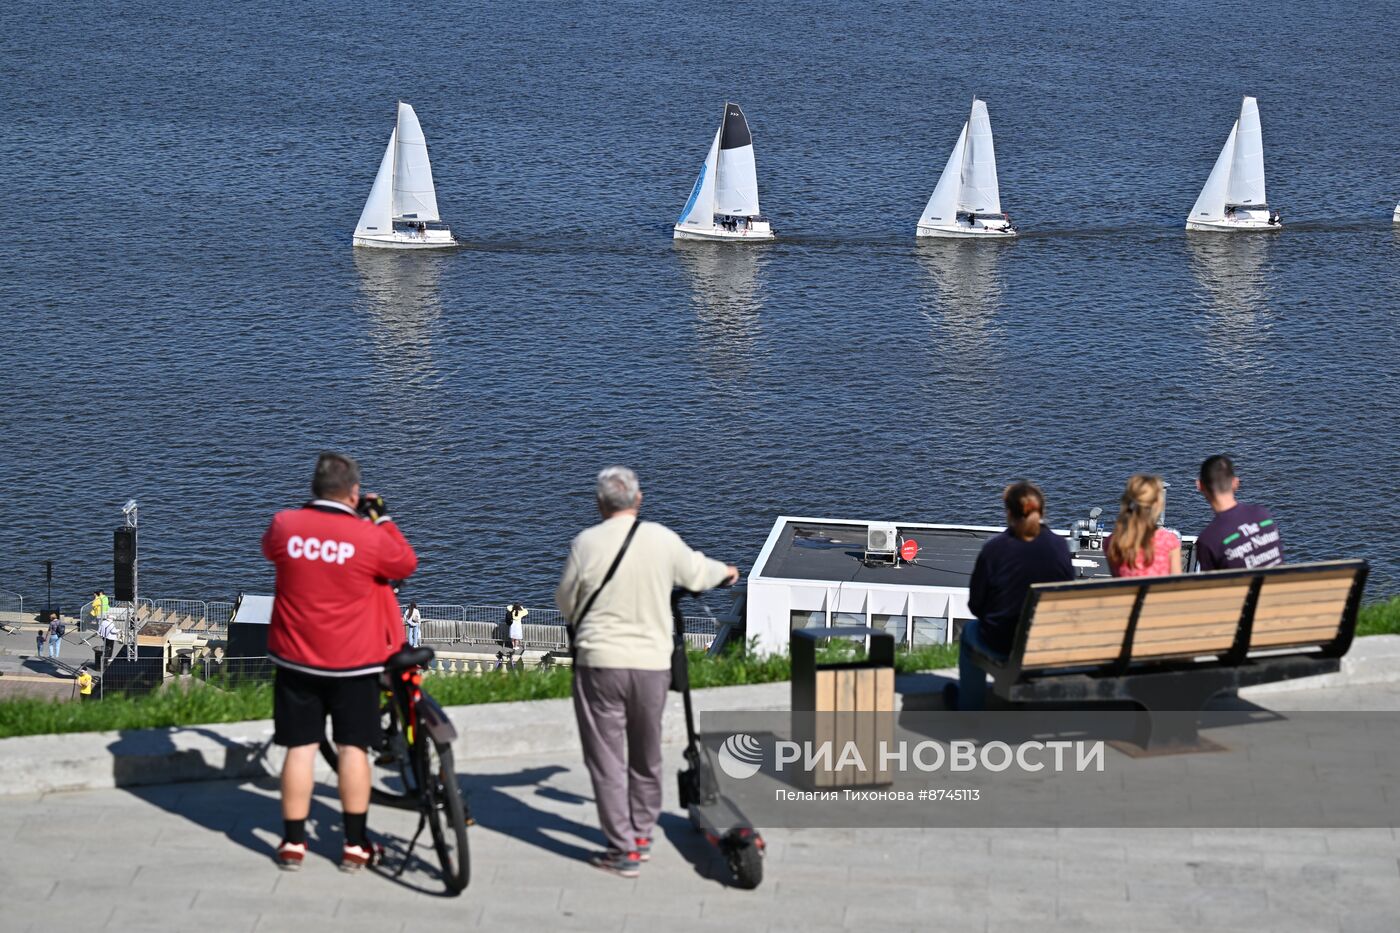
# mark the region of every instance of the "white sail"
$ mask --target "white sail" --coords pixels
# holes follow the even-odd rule
[[[979,215],[1000,215],[1001,211],[992,134],[986,106],[983,101],[974,99],[966,133],[966,145],[961,174],[961,187],[959,195],[959,210]]]
[[[1254,97],[1244,97],[1237,125],[1237,137],[1230,170],[1229,182],[1226,194],[1226,203],[1232,205],[1247,205],[1253,207],[1262,207],[1267,204],[1261,130],[1257,102]]]
[[[965,123],[945,167],[920,219],[920,224],[951,224],[955,222],[961,182],[961,173],[969,125]]]
[[[716,173],[722,126],[716,133],[691,193],[682,211],[677,223],[709,227],[713,225]]]
[[[1237,145],[1238,125],[1237,121],[1218,157],[1207,181],[1189,215],[1189,220],[1206,221],[1219,221],[1224,219],[1231,169]]]
[[[396,128],[391,134],[370,192],[355,230],[355,235],[376,234],[387,234],[392,232],[392,215],[391,211],[394,161],[397,133]]]
[[[724,118],[721,127],[715,186],[715,213],[726,215],[751,217],[760,215],[755,159],[751,136],[747,123],[739,106],[731,103],[726,105]]]
[[[393,201],[393,215],[395,219],[414,221],[439,221],[439,216],[425,138],[415,112],[409,104],[399,102],[398,109],[397,142],[394,170]]]

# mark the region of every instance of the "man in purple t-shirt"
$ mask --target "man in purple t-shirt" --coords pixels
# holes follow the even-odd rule
[[[1196,485],[1216,513],[1214,518],[1200,534],[1196,546],[1197,557],[1201,571],[1242,568],[1247,569],[1283,564],[1283,553],[1279,530],[1268,510],[1260,506],[1238,503],[1235,497],[1240,484],[1231,459],[1224,455],[1214,455],[1203,461]]]

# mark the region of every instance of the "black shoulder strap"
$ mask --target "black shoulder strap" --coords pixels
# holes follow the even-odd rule
[[[600,584],[593,592],[585,603],[582,610],[569,626],[569,630],[571,645],[573,635],[592,607],[598,596],[612,578],[626,553],[635,534],[640,524],[640,518],[636,518],[629,530],[619,551]]]

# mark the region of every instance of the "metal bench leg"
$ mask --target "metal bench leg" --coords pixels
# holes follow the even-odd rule
[[[1125,683],[1126,693],[1141,709],[1135,730],[1134,743],[1145,754],[1216,750],[1220,747],[1199,735],[1198,722],[1201,711],[1212,698],[1223,691],[1234,689],[1234,679],[1227,675],[1216,676],[1204,671],[1189,671],[1179,676],[1129,677]]]

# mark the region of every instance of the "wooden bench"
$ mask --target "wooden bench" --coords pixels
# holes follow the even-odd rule
[[[1147,578],[1130,578],[1032,585],[1005,660],[971,648],[974,661],[994,678],[994,694],[1013,704],[1130,703],[1145,711],[1135,743],[1152,751],[1198,744],[1197,713],[1216,695],[1259,684],[1335,672],[1352,641],[1369,564],[1362,559]]]

